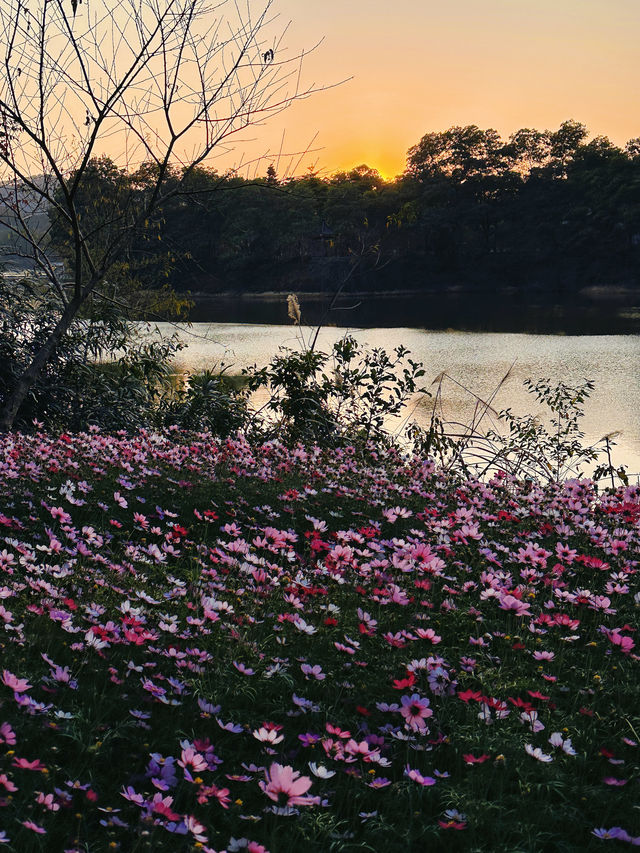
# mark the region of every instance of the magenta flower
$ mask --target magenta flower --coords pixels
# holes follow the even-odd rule
[[[277,804],[289,806],[296,805],[312,805],[318,803],[320,798],[304,796],[312,784],[312,780],[306,776],[302,776],[290,766],[284,766],[277,763],[272,763],[269,769],[265,771],[265,781],[260,781],[259,785],[264,793]]]
[[[174,812],[171,808],[173,801],[173,797],[169,796],[163,797],[161,793],[156,793],[149,804],[152,812],[163,816],[172,821],[179,819],[180,815]]]
[[[38,771],[45,770],[45,765],[42,764],[39,759],[37,759],[30,761],[24,758],[15,757],[13,760],[13,766],[17,768],[22,769]]]
[[[484,753],[477,757],[470,753],[466,754],[463,754],[462,757],[466,764],[470,765],[483,763],[490,758],[490,755]]]

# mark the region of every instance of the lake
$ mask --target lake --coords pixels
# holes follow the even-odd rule
[[[511,374],[492,403],[497,410],[511,408],[517,415],[537,411],[535,401],[522,385],[525,378],[544,379],[573,385],[588,379],[595,381],[595,389],[585,406],[583,425],[586,442],[593,443],[606,434],[620,430],[613,453],[614,464],[626,464],[632,473],[640,472],[640,335],[539,335],[514,333],[438,331],[409,328],[349,329],[358,340],[372,347],[383,347],[389,351],[400,345],[406,346],[414,359],[422,362],[426,370],[424,385],[428,386],[444,370],[456,381],[484,399],[491,395],[502,378],[512,366]],[[218,366],[223,362],[232,365],[231,374],[254,364],[262,367],[284,346],[294,349],[302,346],[301,336],[308,342],[311,328],[253,323],[195,323],[191,325],[159,323],[158,328],[164,334],[176,333],[186,347],[178,356],[177,368],[188,373]],[[454,382],[446,380],[443,386],[444,415],[450,420],[467,422],[473,414],[474,399]],[[428,422],[432,404],[428,399],[415,398],[408,414],[423,425]],[[319,334],[318,347],[326,352],[346,330],[325,326]]]

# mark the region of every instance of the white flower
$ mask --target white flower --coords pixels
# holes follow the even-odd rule
[[[563,739],[561,733],[555,731],[549,738],[549,743],[553,746],[560,749],[568,755],[572,755],[573,756],[577,754],[575,750],[572,746],[571,738]]]
[[[273,745],[277,744],[284,740],[284,736],[278,734],[278,730],[262,727],[253,731],[253,736],[259,741]]]
[[[545,727],[543,723],[538,718],[538,711],[532,710],[521,713],[520,717],[522,722],[529,725],[531,731],[535,733],[544,729]]]
[[[525,744],[525,750],[529,755],[542,762],[547,763],[552,762],[553,760],[552,756],[544,753],[542,751],[539,747],[534,748],[532,744]]]
[[[480,712],[477,717],[487,725],[493,724],[493,721],[490,707],[486,703],[482,703]]]
[[[312,773],[317,777],[321,779],[329,779],[336,775],[335,771],[332,771],[322,765],[319,765],[314,762],[309,762],[308,765]]]

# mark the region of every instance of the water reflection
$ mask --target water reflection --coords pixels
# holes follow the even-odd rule
[[[413,295],[373,296],[343,295],[329,312],[330,297],[300,294],[304,320],[312,325],[321,322],[343,328],[356,325],[361,328],[392,327],[410,327],[434,330],[448,330],[577,335],[624,334],[640,334],[640,294],[624,290],[610,293],[605,299],[603,291],[593,288],[580,293],[564,296],[557,294],[510,292],[494,293],[467,291]],[[283,324],[287,322],[286,296],[270,295],[219,296],[196,299],[190,320],[199,322]]]

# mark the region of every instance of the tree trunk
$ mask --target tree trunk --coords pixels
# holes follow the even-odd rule
[[[31,389],[54,352],[58,344],[70,327],[85,299],[83,296],[75,296],[67,305],[57,324],[46,341],[17,381],[15,387],[6,400],[3,409],[0,413],[0,433],[7,432],[11,430],[19,410]]]

